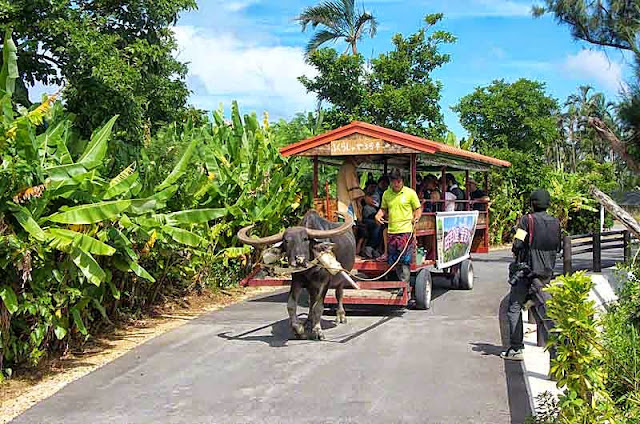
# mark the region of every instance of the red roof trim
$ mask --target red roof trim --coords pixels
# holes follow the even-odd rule
[[[280,149],[280,153],[284,156],[289,156],[296,155],[308,150],[355,133],[358,133],[382,139],[389,142],[411,148],[427,154],[441,153],[486,163],[498,166],[512,166],[509,162],[461,149],[441,143],[371,124],[358,121],[355,121],[347,125],[327,132],[302,141],[291,144]]]

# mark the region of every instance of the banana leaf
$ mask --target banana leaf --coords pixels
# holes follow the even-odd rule
[[[53,127],[49,127],[45,132],[37,137],[41,149],[47,149],[49,155],[53,157],[56,161],[56,163],[64,165],[74,163],[67,148],[63,135],[67,129],[69,122],[68,120],[61,121]],[[45,156],[43,154],[43,161],[45,160]]]
[[[88,332],[84,324],[82,319],[81,314],[77,307],[73,306],[71,309],[72,316],[77,327],[81,334],[82,334],[87,337],[88,333]]]
[[[174,183],[183,175],[187,168],[198,143],[198,139],[196,138],[191,141],[191,142],[186,150],[180,159],[171,172],[162,183],[155,188],[155,191],[161,191],[167,188]]]
[[[153,197],[141,199],[135,199],[131,200],[131,206],[125,211],[134,215],[142,215],[146,213],[152,212],[165,207],[166,203],[159,201]]]
[[[65,211],[56,213],[44,219],[54,222],[68,224],[90,224],[102,221],[116,218],[131,205],[131,200],[119,200],[115,201],[101,202],[83,205],[70,208]]]
[[[72,245],[69,250],[70,257],[74,263],[91,283],[97,286],[100,286],[101,282],[105,280],[106,276],[104,271],[93,257],[88,253],[86,253],[78,247]]]
[[[66,250],[67,246],[73,245],[90,254],[111,256],[116,252],[115,248],[82,233],[66,229],[50,228],[46,233],[51,241],[51,246],[60,250]]]
[[[138,177],[138,172],[134,172],[129,175],[114,184],[114,180],[117,180],[122,174],[122,173],[112,180],[109,185],[103,197],[104,200],[110,199],[116,196],[129,192],[137,181]]]
[[[148,216],[142,217],[137,217],[133,218],[133,221],[140,226],[148,229],[161,227],[166,224],[165,219],[165,215],[161,214],[156,214]]]
[[[33,218],[31,212],[27,209],[21,206],[9,202],[9,209],[13,211],[14,216],[21,226],[32,236],[37,240],[44,242],[47,238],[45,233],[35,220]]]
[[[218,208],[214,209],[201,209],[185,210],[165,215],[167,225],[172,226],[176,226],[180,224],[196,224],[203,223],[223,217],[227,214],[227,210],[224,208]]]
[[[0,288],[0,298],[9,312],[11,314],[15,313],[18,309],[18,304],[17,297],[15,293],[11,287],[7,285],[5,285]]]
[[[109,232],[109,236],[113,239],[118,247],[124,250],[131,260],[136,261],[138,260],[138,257],[134,250],[131,242],[121,231],[116,228],[110,228]]]
[[[108,145],[107,142],[110,137],[113,126],[118,117],[118,114],[109,120],[105,125],[93,134],[85,150],[81,156],[78,162],[84,165],[88,169],[92,169],[98,167],[102,162],[106,153]]]
[[[177,186],[172,186],[149,197],[141,199],[132,199],[130,207],[125,211],[135,215],[142,215],[149,212],[153,212],[166,207],[166,201],[174,195],[178,188]]]
[[[175,241],[179,243],[187,245],[193,247],[198,247],[207,243],[207,240],[189,231],[180,228],[168,226],[164,226],[160,228],[171,237]]]
[[[45,174],[48,175],[52,183],[58,183],[73,179],[73,177],[78,175],[85,174],[89,171],[81,164],[66,164],[50,167],[45,169]]]
[[[131,270],[138,276],[142,278],[144,278],[151,282],[155,282],[156,281],[154,277],[149,274],[146,270],[135,261],[131,260],[127,260],[128,265]]]
[[[10,96],[12,95],[15,90],[15,81],[19,76],[17,64],[17,48],[12,38],[12,29],[8,27],[5,31],[3,50],[2,70],[0,72],[0,88]]]

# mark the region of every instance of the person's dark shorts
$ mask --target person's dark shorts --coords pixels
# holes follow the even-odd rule
[[[412,235],[412,233],[403,233],[399,234],[388,234],[388,264],[394,264],[400,256],[399,264],[409,265],[411,262],[415,248],[415,239]],[[404,254],[400,257],[401,254],[407,243],[409,244]]]

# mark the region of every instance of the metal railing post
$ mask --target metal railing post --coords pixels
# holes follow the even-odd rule
[[[630,231],[626,229],[623,233],[623,241],[624,261],[628,263],[631,259],[631,242]]]
[[[593,272],[601,272],[601,233],[597,232],[593,234]]]
[[[571,238],[568,236],[563,236],[563,274],[567,275],[572,273],[572,253]]]

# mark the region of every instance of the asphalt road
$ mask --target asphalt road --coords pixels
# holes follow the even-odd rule
[[[436,289],[432,310],[416,311],[381,309],[361,311],[347,311],[349,322],[335,327],[332,316],[325,314],[323,324],[327,340],[322,342],[290,340],[284,293],[251,300],[204,316],[144,344],[111,363],[70,384],[55,395],[35,406],[17,418],[14,423],[442,423],[522,423],[530,410],[520,363],[506,363],[498,357],[502,345],[499,312],[508,289],[506,277],[509,254],[504,251],[474,257],[476,279],[473,291]]]

